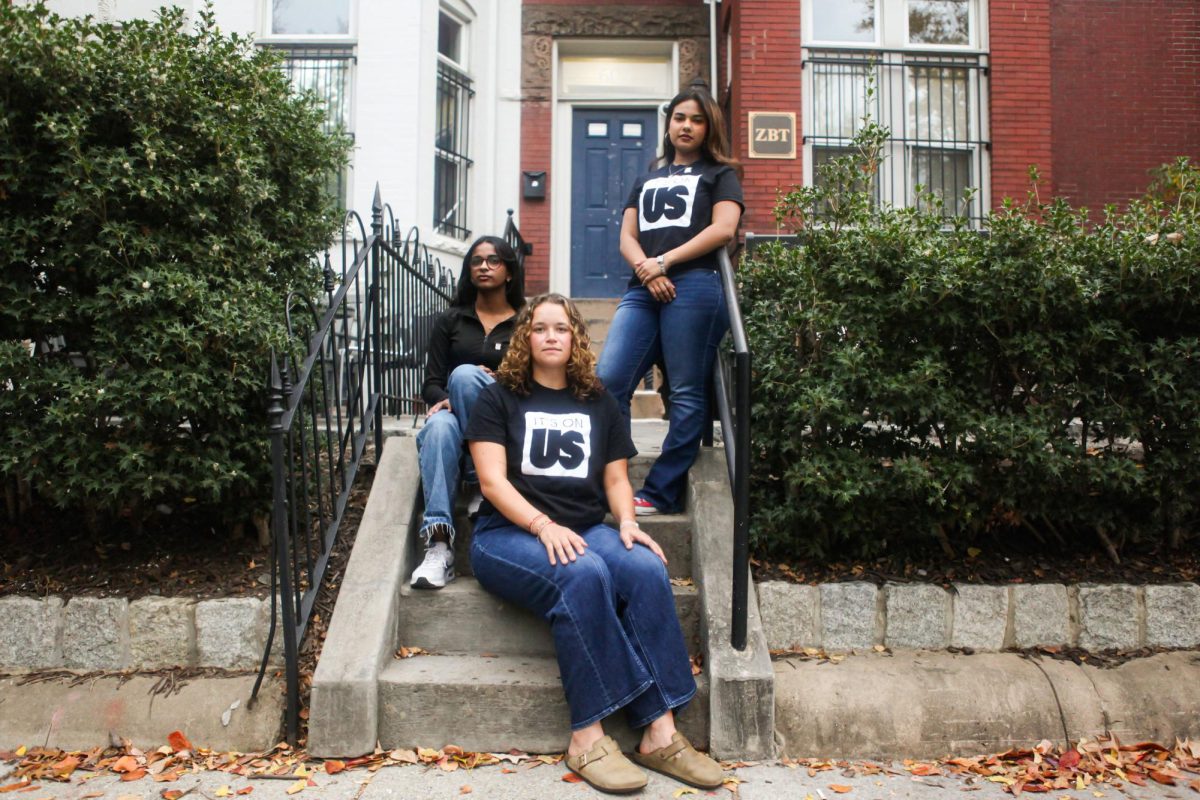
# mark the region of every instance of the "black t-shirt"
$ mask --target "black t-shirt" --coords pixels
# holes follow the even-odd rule
[[[734,169],[728,166],[700,160],[688,166],[667,165],[640,177],[634,185],[624,207],[638,210],[639,242],[647,256],[655,257],[689,241],[712,222],[712,208],[719,201],[734,201],[744,208],[742,189]],[[692,260],[671,265],[667,275],[672,276],[694,269],[718,270],[717,253],[713,251]],[[640,285],[635,274],[631,279],[630,286]]]
[[[637,453],[613,395],[607,392],[584,402],[576,399],[569,389],[557,390],[534,384],[529,397],[520,397],[498,382],[483,389],[472,409],[465,439],[503,444],[506,449],[508,479],[524,498],[555,522],[578,532],[602,522],[608,509],[603,482],[604,469],[609,462],[632,457]],[[485,500],[480,512],[481,516],[495,513],[494,507]],[[510,520],[523,528],[530,520]]]
[[[515,315],[497,324],[489,334],[485,335],[483,326],[473,306],[452,306],[440,315],[433,324],[426,360],[426,374],[422,389],[422,399],[431,406],[448,397],[446,386],[450,374],[455,368],[464,364],[482,365],[494,371],[499,368],[515,326]]]

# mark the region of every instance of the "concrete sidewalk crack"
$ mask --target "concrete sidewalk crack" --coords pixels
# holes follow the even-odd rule
[[[1055,685],[1051,678],[1038,661],[1030,658],[1029,661],[1042,673],[1051,689],[1057,708],[1064,737],[1064,741],[1069,745],[1071,741],[1062,704]]]

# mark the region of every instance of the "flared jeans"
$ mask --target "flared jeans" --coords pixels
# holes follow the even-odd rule
[[[666,568],[653,552],[639,543],[627,551],[615,530],[602,524],[578,532],[588,543],[586,553],[568,564],[550,565],[545,547],[536,537],[497,514],[478,520],[472,540],[471,561],[474,574],[484,588],[503,599],[528,609],[550,622],[573,731],[588,726],[625,707],[631,727],[644,727],[670,710],[680,709],[693,697],[696,687]]]

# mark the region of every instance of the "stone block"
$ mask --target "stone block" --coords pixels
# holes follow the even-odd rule
[[[1200,586],[1194,583],[1173,585],[1147,586],[1145,590],[1145,638],[1147,646],[1182,648],[1200,647]]]
[[[195,630],[198,665],[228,669],[249,669],[257,667],[261,660],[269,619],[269,604],[258,598],[247,597],[208,600],[197,603],[195,609]],[[282,638],[277,636],[277,644]]]
[[[772,650],[784,650],[799,647],[819,647],[818,625],[819,619],[819,591],[816,586],[795,584],[785,581],[765,581],[757,585],[758,602],[768,647]]]
[[[886,629],[885,642],[889,647],[916,649],[941,649],[947,646],[949,619],[949,595],[940,586],[926,584],[888,584],[885,589],[886,611]]]
[[[1016,646],[1025,648],[1042,645],[1058,646],[1070,644],[1070,617],[1069,600],[1066,586],[1059,584],[1022,584],[1013,587],[1014,618],[1014,638]]]
[[[879,591],[874,584],[863,582],[824,583],[820,587],[821,619],[821,645],[828,650],[842,650],[872,648],[878,641],[878,615],[877,603]]]
[[[1008,621],[1009,587],[967,584],[955,584],[956,593],[952,603],[952,623],[951,646],[980,651],[998,651],[1004,648]]]
[[[85,671],[126,669],[130,664],[130,654],[128,622],[128,601],[124,598],[75,597],[66,604],[63,637],[63,663],[66,668]]]
[[[57,597],[38,598],[17,596],[0,597],[0,669],[44,669],[60,667],[62,659],[63,601]]]
[[[129,610],[130,644],[132,665],[141,669],[153,669],[176,666],[189,666],[195,663],[194,601],[183,598],[145,597],[131,602]]]
[[[1078,590],[1080,621],[1079,646],[1090,651],[1136,648],[1140,645],[1138,595],[1136,587],[1122,584],[1082,586]]]

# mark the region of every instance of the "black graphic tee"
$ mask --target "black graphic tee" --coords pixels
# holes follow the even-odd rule
[[[712,222],[712,210],[715,202],[734,201],[744,209],[742,188],[733,167],[700,160],[688,166],[668,165],[640,177],[633,187],[624,207],[638,210],[639,242],[647,256],[655,257],[689,241]],[[671,265],[667,275],[672,276],[694,269],[717,270],[717,254],[713,251],[692,260]],[[631,279],[630,286],[640,285],[635,274]]]
[[[552,520],[577,532],[602,522],[608,508],[603,485],[604,468],[610,462],[631,457],[637,453],[613,395],[606,392],[588,401],[576,400],[569,390],[548,389],[535,383],[529,397],[520,397],[498,383],[485,387],[473,408],[465,437],[468,441],[487,441],[506,446],[507,477],[523,497]],[[486,499],[480,510],[481,517],[497,513]],[[522,527],[530,520],[511,520]]]

